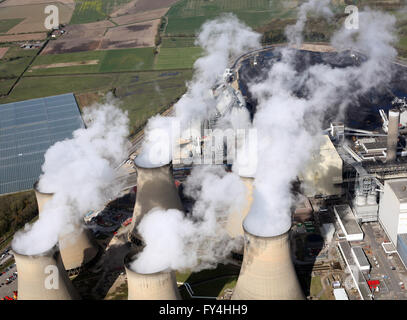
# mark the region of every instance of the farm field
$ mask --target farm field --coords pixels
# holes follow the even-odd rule
[[[179,70],[170,72],[153,71],[141,72],[131,72],[96,74],[48,76],[24,76],[12,92],[10,96],[0,98],[0,104],[17,101],[71,92],[78,94],[84,94],[89,93],[97,96],[98,93],[105,93],[113,90],[115,94],[121,102],[120,107],[129,112],[130,124],[132,133],[136,132],[145,122],[149,117],[168,107],[185,92],[185,82],[192,78],[192,70]],[[86,106],[81,105],[81,108]],[[0,87],[2,83],[0,80]]]
[[[6,94],[14,83],[18,77],[25,69],[38,51],[37,49],[27,50],[22,49],[16,45],[10,45],[6,47],[0,47],[0,51],[7,50],[3,56],[0,60],[0,95]]]
[[[13,19],[6,19],[0,20],[0,33],[5,33],[7,32],[22,21],[25,19],[21,18],[15,18]]]
[[[134,71],[143,70],[152,70],[154,61],[153,48],[138,48],[134,49],[126,49],[106,51],[106,53],[101,63],[99,71],[102,72]]]
[[[73,24],[79,24],[92,22],[104,20],[108,18],[109,14],[121,6],[131,1],[129,0],[75,0],[76,5],[70,23]]]
[[[27,33],[40,32],[49,31],[45,28],[44,23],[46,16],[44,12],[44,4],[28,4],[23,6],[19,5],[15,6],[0,7],[0,21],[8,20],[13,19],[19,19],[20,21],[7,31],[8,34]],[[60,23],[65,24],[69,22],[71,18],[73,11],[73,7],[69,5],[60,3],[55,3],[59,10],[59,17]]]
[[[168,20],[168,25],[166,31],[166,35],[193,35],[198,31],[200,27],[206,20],[215,18],[224,12],[231,12],[237,15],[243,21],[250,26],[256,28],[268,22],[273,18],[282,17],[287,18],[294,17],[295,12],[292,9],[298,5],[298,1],[273,1],[271,7],[271,2],[267,0],[215,0],[210,2],[202,0],[182,0],[171,7],[167,14]]]
[[[155,68],[156,70],[175,69],[188,68],[192,68],[195,61],[202,53],[202,49],[199,47],[191,47],[187,48],[161,48],[156,63]]]
[[[191,47],[195,46],[194,41],[195,43],[195,38],[193,37],[164,37],[162,38],[161,47],[164,48],[176,48]]]
[[[70,53],[41,55],[37,58],[30,69],[26,74],[32,76],[41,75],[58,75],[84,73],[102,73],[111,72],[130,71],[153,70],[153,65],[154,55],[153,48],[135,48],[133,49],[125,49],[101,51],[90,51]],[[55,68],[51,66],[58,64]]]

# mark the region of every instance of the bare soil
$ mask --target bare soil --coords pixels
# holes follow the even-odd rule
[[[99,60],[97,59],[95,60],[81,61],[62,63],[56,63],[44,65],[40,65],[34,66],[30,69],[36,70],[34,69],[47,69],[51,68],[68,67],[73,66],[90,65],[94,65],[99,63]]]
[[[23,5],[39,4],[54,3],[58,2],[64,4],[69,4],[74,5],[75,0],[6,0],[0,3],[0,7],[20,6]]]
[[[114,28],[110,28],[103,39],[99,49],[105,50],[110,49],[129,48],[148,47],[152,47],[155,45],[154,41],[156,32],[160,22],[160,19],[156,19],[148,22],[138,23],[130,25],[116,27]]]
[[[7,52],[9,48],[7,47],[0,47],[0,59],[4,57],[5,53]]]
[[[112,19],[114,22],[120,25],[129,24],[144,21],[159,19],[166,14],[169,8],[162,8],[158,9],[139,13],[122,15],[122,16],[115,18]]]
[[[8,35],[0,36],[0,43],[9,42],[15,42],[33,40],[44,40],[46,37],[46,33],[34,33],[30,34],[24,34],[12,35]]]

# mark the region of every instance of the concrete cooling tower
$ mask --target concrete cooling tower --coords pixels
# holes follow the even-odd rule
[[[79,295],[69,279],[63,265],[60,254],[56,246],[54,248],[40,255],[24,255],[14,252],[15,259],[18,273],[18,300],[73,300],[80,299]]]
[[[43,211],[45,203],[49,201],[52,198],[53,194],[54,193],[50,193],[40,192],[38,186],[38,181],[34,183],[33,187],[35,194],[38,206],[39,213],[41,213]]]
[[[59,244],[61,256],[66,270],[72,270],[84,266],[95,258],[99,249],[97,245],[94,241],[90,231],[79,225],[74,227],[74,231],[59,236]],[[38,190],[38,181],[34,185],[34,189],[36,196],[38,205],[39,215],[43,211],[45,203],[51,199],[54,193],[43,193]]]
[[[261,237],[251,234],[245,229],[245,240],[243,261],[237,283],[234,292],[232,296],[232,300],[301,300],[305,299],[298,280],[291,257],[289,238],[289,232],[277,236],[269,237]]]
[[[174,271],[165,271],[148,274],[143,274],[132,271],[129,267],[131,254],[125,257],[125,267],[128,285],[128,300],[182,300],[178,288]]]
[[[387,142],[387,153],[386,162],[391,162],[396,160],[397,150],[398,137],[399,131],[400,113],[398,109],[390,109],[389,112],[388,121],[389,121],[388,125]]]
[[[250,209],[251,205],[253,201],[253,187],[254,177],[241,177],[241,178],[247,189],[245,205],[240,208],[240,209],[233,212],[229,214],[226,225],[226,229],[230,237],[234,238],[240,236],[244,236],[244,231],[242,226],[244,218],[246,217]]]
[[[172,209],[184,210],[170,169],[170,164],[165,165],[158,167],[146,168],[137,163],[137,157],[135,163],[137,171],[137,191],[136,200],[133,213],[130,235],[130,238],[137,236],[136,227],[144,215],[154,208],[160,208],[165,210]]]

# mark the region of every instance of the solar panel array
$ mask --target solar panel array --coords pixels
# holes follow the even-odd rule
[[[41,167],[44,161],[44,154],[48,148],[56,142],[72,137],[73,131],[84,126],[74,95],[71,93],[61,95],[23,101],[0,105],[0,194],[11,193],[31,189],[34,183],[39,177],[41,173]]]

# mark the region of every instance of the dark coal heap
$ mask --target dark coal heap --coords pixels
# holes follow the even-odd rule
[[[392,64],[394,76],[388,86],[377,90],[372,90],[365,95],[357,98],[347,109],[345,113],[345,118],[341,120],[349,127],[368,130],[374,130],[380,128],[382,123],[378,110],[383,109],[386,111],[392,107],[391,102],[395,97],[407,97],[407,67],[396,63]],[[281,60],[281,51],[277,48],[271,48],[268,50],[259,52],[256,58],[257,64],[254,64],[254,57],[249,57],[242,61],[239,71],[239,83],[242,93],[246,99],[248,108],[253,118],[257,105],[257,101],[252,96],[248,89],[248,83],[257,82],[265,79],[270,68],[273,63]],[[295,50],[296,63],[295,68],[298,72],[302,72],[312,65],[319,64],[327,64],[334,68],[345,68],[350,66],[359,65],[368,59],[360,53],[348,50],[340,52],[317,52],[301,50]],[[337,113],[330,111],[324,118],[324,128],[328,128],[331,121],[337,121]],[[307,95],[305,88],[297,88],[293,93],[299,97],[306,97]]]

